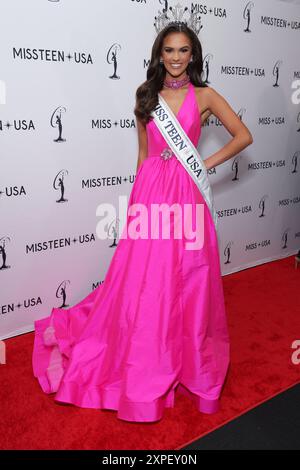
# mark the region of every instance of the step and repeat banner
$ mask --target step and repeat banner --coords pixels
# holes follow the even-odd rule
[[[119,239],[121,224],[135,177],[138,152],[137,128],[134,111],[136,89],[145,79],[153,42],[156,36],[155,22],[171,6],[175,7],[179,1],[145,0],[0,0],[0,212],[0,339],[34,330],[34,320],[48,316],[53,307],[68,307],[78,302],[103,281]],[[300,247],[300,116],[299,112],[300,64],[299,60],[300,8],[274,0],[254,1],[212,0],[198,3],[181,0],[181,4],[198,13],[199,37],[203,47],[204,63],[203,79],[224,97],[253,134],[254,143],[238,155],[209,172],[219,221],[220,261],[223,275],[296,253]],[[231,135],[213,114],[203,128],[198,148],[203,159],[207,158],[230,140]],[[103,219],[104,203],[112,217],[105,224],[105,238],[98,235],[97,226]]]

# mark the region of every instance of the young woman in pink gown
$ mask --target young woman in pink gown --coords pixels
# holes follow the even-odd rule
[[[204,118],[212,112],[222,121],[233,137],[229,143],[205,161],[206,169],[211,168],[230,158],[251,143],[251,134],[222,96],[202,82],[202,50],[197,35],[183,23],[170,24],[159,33],[154,43],[146,81],[138,88],[135,112],[138,124],[139,154],[136,178],[130,196],[128,206],[138,203],[150,210],[151,204],[191,204],[193,211],[197,204],[204,204],[204,244],[200,249],[186,250],[184,238],[120,238],[103,283],[77,304],[69,308],[53,308],[50,316],[36,321],[33,355],[33,371],[45,393],[55,393],[54,401],[88,408],[117,410],[117,418],[128,421],[147,422],[161,420],[165,407],[174,407],[175,390],[189,396],[200,412],[213,413],[219,409],[219,401],[229,364],[229,339],[224,301],[218,246],[218,238],[210,210],[196,185],[178,159],[173,154],[170,159],[162,156],[167,144],[155,123],[149,117],[157,102],[159,92],[168,103],[189,138],[197,147]],[[186,84],[175,89],[169,87],[171,79]],[[132,220],[127,211],[127,224]]]

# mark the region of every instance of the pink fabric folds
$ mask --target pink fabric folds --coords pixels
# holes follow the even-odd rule
[[[220,267],[217,235],[210,212],[197,187],[175,156],[165,160],[159,156],[167,144],[153,121],[147,125],[148,145],[148,157],[139,168],[130,196],[128,206],[135,203],[144,204],[148,209],[154,203],[178,204],[182,207],[189,203],[194,211],[196,204],[204,204],[204,244],[200,250],[185,250],[185,238],[179,239],[172,238],[142,239],[120,238],[103,283],[77,304],[67,309],[53,308],[51,315],[35,322],[35,337],[33,353],[33,370],[44,393],[55,393],[54,401],[88,408],[117,410],[117,418],[129,421],[149,422],[161,419],[165,408],[174,406],[175,391],[187,394],[202,413],[213,413],[219,409],[221,393],[229,363],[229,340]],[[177,117],[196,147],[201,131],[199,113],[194,87],[190,82],[188,91]],[[131,216],[127,214],[127,222],[131,221]]]

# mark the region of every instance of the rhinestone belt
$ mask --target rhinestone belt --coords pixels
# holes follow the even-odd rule
[[[161,158],[165,160],[169,159],[174,155],[172,151],[169,147],[165,147],[167,148],[164,148],[161,154],[160,153]]]

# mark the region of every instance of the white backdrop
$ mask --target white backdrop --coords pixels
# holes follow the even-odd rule
[[[0,225],[0,339],[33,330],[33,321],[49,315],[52,307],[75,304],[102,282],[118,241],[113,240],[118,214],[112,219],[108,230],[110,239],[100,240],[96,233],[98,205],[107,202],[119,207],[119,195],[128,198],[134,180],[138,148],[136,124],[133,112],[136,88],[145,80],[152,44],[155,38],[154,18],[167,4],[174,6],[177,2],[158,0],[57,0],[0,0],[0,160]],[[299,38],[300,7],[272,0],[251,2],[226,0],[212,0],[200,3],[181,0],[181,4],[198,9],[203,24],[199,34],[205,59],[204,79],[224,97],[253,133],[254,143],[239,155],[209,172],[219,219],[220,254],[222,273],[226,274],[296,253],[300,247],[300,133],[299,104],[293,83],[300,87]],[[198,149],[202,157],[207,158],[232,137],[213,115],[202,131]]]

